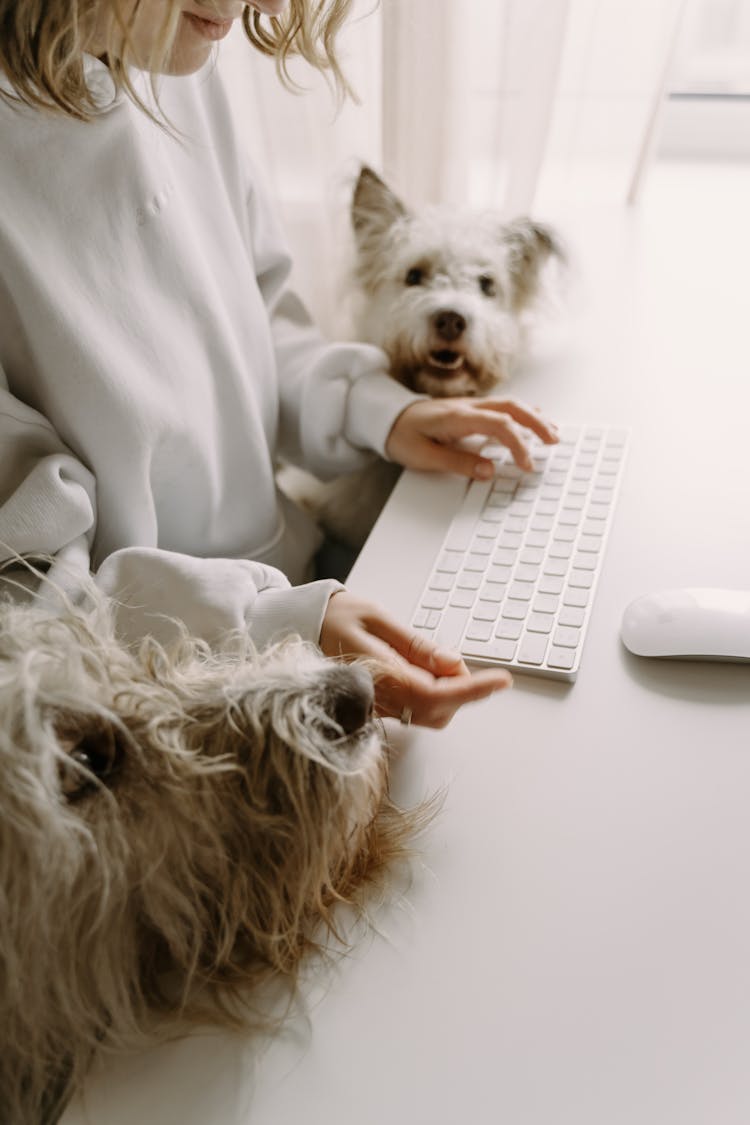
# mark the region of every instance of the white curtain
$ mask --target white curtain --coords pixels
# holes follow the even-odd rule
[[[239,119],[256,161],[263,165],[281,207],[297,264],[297,285],[326,329],[338,332],[347,237],[347,205],[353,179],[362,161],[372,164],[410,204],[439,203],[495,208],[508,216],[529,212],[552,217],[567,205],[598,201],[622,204],[636,196],[653,145],[669,62],[685,0],[379,0],[355,0],[354,17],[339,40],[344,68],[361,101],[337,108],[326,82],[306,67],[295,66],[292,72],[304,91],[290,94],[278,81],[273,63],[256,55],[239,35],[227,43],[220,62],[231,82]]]

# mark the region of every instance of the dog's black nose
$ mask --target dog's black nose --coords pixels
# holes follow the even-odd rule
[[[448,342],[454,341],[463,334],[467,326],[465,318],[456,311],[449,309],[437,311],[433,318],[435,329],[440,338]]]
[[[356,665],[342,665],[336,670],[343,674],[337,678],[332,707],[332,717],[346,735],[354,734],[368,723],[372,715],[374,696],[372,678],[366,670]]]

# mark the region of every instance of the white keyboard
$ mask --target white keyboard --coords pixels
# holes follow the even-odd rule
[[[470,482],[462,504],[453,519],[412,621],[413,627],[436,640],[441,646],[460,651],[471,662],[498,664],[514,670],[571,681],[576,678],[608,534],[612,522],[626,451],[627,431],[603,426],[562,426],[558,445],[545,446],[533,436],[529,444],[535,471],[526,473],[514,464],[507,449],[497,446],[481,451],[496,461],[495,479]]]

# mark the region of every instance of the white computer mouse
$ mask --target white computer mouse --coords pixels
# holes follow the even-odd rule
[[[626,647],[633,653],[640,656],[727,661],[750,661],[750,591],[715,588],[685,588],[664,590],[639,597],[627,606],[622,620],[621,637]]]

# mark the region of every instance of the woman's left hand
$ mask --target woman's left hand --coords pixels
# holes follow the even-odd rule
[[[464,439],[478,434],[507,447],[519,467],[527,470],[533,468],[527,442],[520,428],[532,431],[547,445],[558,441],[556,428],[535,410],[509,399],[444,398],[420,400],[406,408],[396,419],[386,442],[386,453],[390,459],[406,468],[455,473],[476,479],[488,479],[495,473],[492,460],[457,445]]]
[[[375,605],[341,589],[330,597],[320,636],[320,647],[326,655],[341,659],[369,658],[376,666],[375,687],[376,712],[381,716],[408,717],[408,721],[427,727],[440,728],[446,726],[458,709],[465,704],[483,699],[510,686],[512,682],[510,674],[502,669],[485,669],[471,673],[459,654],[442,650],[432,641],[403,626]]]

